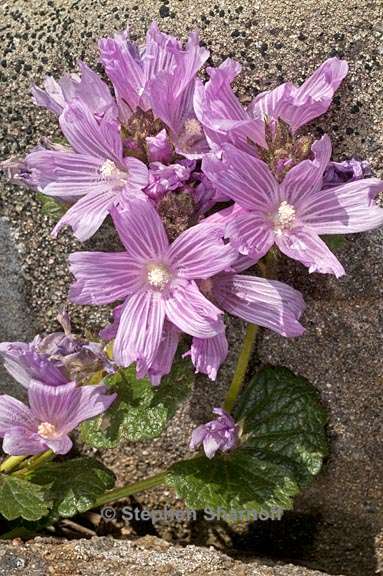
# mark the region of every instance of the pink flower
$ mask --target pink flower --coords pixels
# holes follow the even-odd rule
[[[77,386],[75,382],[71,382],[61,385],[51,386],[35,380],[31,380],[28,389],[29,407],[13,397],[6,395],[0,395],[0,435],[3,439],[3,451],[8,454],[15,455],[34,455],[50,449],[59,454],[65,454],[72,448],[72,442],[68,434],[82,422],[107,410],[116,397],[116,394],[106,395],[106,388],[101,385]]]
[[[210,79],[205,85],[200,82],[196,86],[194,101],[196,116],[203,126],[212,150],[221,150],[223,143],[231,143],[245,151],[256,155],[255,144],[266,148],[265,131],[265,121],[274,122],[280,119],[287,123],[293,133],[305,124],[326,112],[330,106],[334,93],[348,72],[348,63],[335,57],[327,60],[299,87],[289,82],[281,85],[272,90],[259,94],[245,110],[231,88],[231,83],[241,70],[240,64],[230,59],[225,60],[218,68],[208,68]]]
[[[292,168],[279,184],[266,163],[228,144],[223,145],[223,160],[218,170],[216,160],[207,157],[203,163],[203,170],[218,190],[236,202],[235,208],[230,208],[222,218],[225,224],[225,235],[238,252],[256,260],[264,256],[275,243],[282,252],[306,265],[310,272],[334,273],[337,277],[344,275],[344,268],[318,235],[325,234],[341,234],[370,230],[383,224],[383,211],[375,202],[376,195],[383,190],[383,181],[373,178],[363,179],[322,190],[322,178],[331,156],[331,145],[329,137],[325,136],[312,145],[313,160],[304,160]]]
[[[126,251],[122,253],[78,252],[70,256],[71,270],[77,279],[70,291],[70,299],[79,304],[105,304],[124,299],[114,345],[114,358],[119,365],[127,366],[136,361],[139,374],[146,374],[154,364],[162,342],[165,319],[182,331],[196,337],[209,338],[223,331],[222,312],[200,292],[195,280],[207,278],[227,268],[233,260],[233,251],[228,245],[224,245],[219,227],[214,225],[197,225],[184,232],[170,246],[160,217],[149,201],[137,199],[131,201],[126,208],[112,209],[112,215],[115,226]]]
[[[221,408],[214,408],[213,413],[218,415],[218,418],[200,426],[195,429],[192,434],[192,438],[190,444],[190,450],[196,450],[202,444],[207,458],[212,459],[217,451],[227,452],[234,449],[238,445],[239,439],[239,432],[238,427],[231,415]]]

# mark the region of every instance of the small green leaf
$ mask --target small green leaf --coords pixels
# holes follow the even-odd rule
[[[81,438],[86,444],[98,448],[109,448],[116,447],[122,438],[132,441],[138,441],[155,438],[161,435],[168,422],[174,415],[179,404],[186,399],[191,390],[190,375],[191,371],[187,362],[180,360],[174,365],[171,375],[163,379],[160,386],[156,389],[147,379],[137,380],[134,366],[122,370],[105,380],[112,391],[117,392],[118,397],[106,413],[81,424]]]
[[[13,520],[20,517],[30,521],[34,521],[38,520],[49,513],[50,502],[45,489],[24,479],[9,475],[4,475],[0,477],[0,514],[8,520]]]
[[[234,415],[237,421],[244,420],[243,428],[244,446],[254,449],[260,459],[282,464],[293,471],[301,486],[320,470],[323,458],[327,453],[327,443],[325,431],[327,416],[320,403],[318,391],[306,379],[283,367],[268,367],[263,369],[254,377],[240,397]]]
[[[234,417],[241,427],[241,444],[235,451],[217,455],[211,461],[202,455],[186,461],[177,463],[170,468],[166,482],[175,488],[179,497],[183,498],[188,506],[195,508],[223,509],[228,512],[235,510],[250,510],[258,512],[269,512],[274,508],[291,509],[292,499],[313,476],[319,472],[327,448],[325,432],[326,416],[319,402],[318,393],[307,380],[294,374],[286,368],[275,367],[262,369],[249,384],[241,396],[234,413]]]
[[[93,505],[97,498],[107,490],[112,489],[115,483],[115,478],[113,473],[100,463],[91,458],[83,457],[65,461],[60,463],[56,462],[49,462],[37,469],[31,474],[31,478],[35,484],[38,484],[46,489],[49,499],[54,502],[54,513],[62,517],[69,517],[81,512],[88,510]]]
[[[183,498],[189,507],[195,509],[210,509],[215,510],[220,508],[226,511],[237,510],[252,510],[260,513],[270,511],[274,508],[292,509],[292,497],[299,492],[299,488],[292,476],[282,468],[274,463],[260,460],[252,450],[238,449],[229,454],[223,455],[216,455],[211,461],[204,456],[177,463],[170,468],[166,483],[175,488],[179,497]]]
[[[346,241],[346,237],[343,235],[337,234],[339,235],[326,235],[321,237],[322,239],[326,244],[330,250],[334,251],[339,249],[344,245]]]
[[[38,191],[37,197],[42,206],[42,210],[43,214],[47,215],[55,221],[57,221],[64,215],[68,208],[68,206],[63,203],[58,201],[54,198],[46,195]]]

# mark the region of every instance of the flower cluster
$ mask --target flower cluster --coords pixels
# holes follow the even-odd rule
[[[68,315],[64,313],[58,317],[65,331],[42,336],[38,334],[31,343],[15,342],[0,343],[0,353],[3,358],[5,368],[15,379],[26,388],[30,407],[9,395],[0,395],[0,435],[3,439],[3,451],[12,455],[34,455],[49,449],[58,454],[66,454],[71,448],[72,442],[68,435],[81,422],[105,411],[115,399],[115,394],[107,395],[105,385],[84,384],[96,373],[108,373],[114,370],[112,364],[104,354],[100,344],[85,341],[72,334]]]
[[[181,335],[191,336],[190,358],[196,370],[214,379],[228,352],[224,321],[225,312],[288,337],[300,336],[304,330],[299,321],[305,307],[301,294],[284,283],[256,276],[248,271],[274,246],[312,271],[343,276],[344,268],[322,239],[320,235],[358,232],[378,227],[383,223],[383,210],[376,204],[376,195],[383,190],[383,182],[371,176],[367,163],[353,159],[342,162],[331,161],[332,147],[329,135],[316,139],[301,127],[328,111],[333,95],[348,72],[347,62],[334,58],[327,59],[300,87],[288,82],[257,96],[244,108],[230,85],[242,67],[229,58],[216,68],[207,68],[209,79],[204,83],[197,74],[210,55],[193,32],[184,47],[175,37],[160,32],[155,22],[149,28],[144,46],[137,46],[125,31],[99,42],[100,58],[110,81],[108,85],[84,63],[79,61],[81,75],[69,74],[57,81],[48,76],[43,88],[32,87],[34,102],[56,114],[67,144],[46,143],[35,148],[23,159],[12,159],[2,164],[11,178],[67,205],[68,209],[51,233],[56,236],[64,225],[70,226],[79,240],[91,238],[109,214],[125,250],[121,252],[76,252],[70,256],[70,268],[75,278],[68,297],[76,304],[115,304],[113,322],[101,331],[102,338],[113,340],[113,358],[117,365],[126,367],[135,362],[139,378],[147,375],[155,386],[170,371]],[[74,350],[51,364],[55,384],[61,384],[73,367],[73,355],[83,357],[84,349]],[[10,370],[23,372],[24,366],[14,346],[2,348]],[[44,340],[22,350],[28,358],[50,348],[51,343]],[[45,358],[31,362],[38,378]],[[210,454],[220,447],[220,442],[210,443]]]

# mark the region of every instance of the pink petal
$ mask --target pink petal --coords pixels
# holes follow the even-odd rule
[[[70,382],[66,384],[55,386],[49,386],[37,380],[32,380],[28,389],[28,394],[29,402],[33,416],[40,422],[47,422],[61,427],[63,419],[74,410],[78,402],[78,397],[77,386],[75,382]]]
[[[52,236],[56,237],[62,228],[67,225],[71,227],[75,236],[81,241],[89,239],[99,228],[109,213],[118,194],[115,190],[106,188],[106,186],[99,186],[95,185],[96,191],[89,193],[74,204],[62,217],[52,230]]]
[[[228,312],[248,322],[271,329],[284,336],[299,336],[304,332],[304,328],[298,321],[304,310],[304,302],[301,293],[281,282],[269,280],[252,276],[233,274],[224,274],[216,277],[213,292],[221,306]]]
[[[105,68],[107,74],[113,83],[114,88],[118,99],[122,99],[129,107],[131,113],[139,105],[145,109],[149,108],[147,103],[145,106],[141,97],[145,81],[143,63],[137,47],[133,43],[129,41],[127,32],[123,32],[115,34],[114,38],[104,38],[99,41],[100,58]]]
[[[115,399],[115,394],[109,395],[103,393],[107,390],[103,385],[93,386],[77,386],[75,382],[71,382],[60,386],[49,386],[37,381],[32,381],[28,391],[29,400],[32,412],[37,419],[41,422],[47,422],[54,425],[59,436],[65,435],[74,429],[81,422],[105,411]]]
[[[203,171],[213,183],[219,192],[234,200],[243,208],[249,210],[258,210],[266,214],[273,206],[278,198],[279,187],[277,182],[267,165],[262,161],[248,154],[237,149],[228,143],[223,146],[224,151],[223,160],[225,169],[217,171],[216,162],[208,158],[204,159],[203,164]]]
[[[20,401],[13,397],[8,395],[0,395],[0,436],[2,436],[13,427],[21,426],[31,431],[36,431],[37,423],[30,409]]]
[[[71,287],[69,294],[70,300],[79,304],[105,304],[124,299],[127,295],[136,291],[143,284],[141,266],[126,253],[100,252],[77,252],[70,255],[69,259],[70,265],[70,270],[77,280]]]
[[[45,441],[34,431],[33,432],[23,426],[15,426],[4,435],[4,438],[2,448],[5,453],[15,456],[29,456],[39,454],[47,449],[48,447]]]
[[[242,211],[233,211],[233,218],[229,218],[225,230],[225,237],[230,239],[230,243],[239,253],[248,257],[256,261],[265,255],[274,243],[274,235],[271,224],[264,218],[253,212]]]
[[[126,301],[122,312],[113,350],[114,359],[120,366],[129,366],[132,362],[137,362],[137,368],[138,372],[146,373],[153,362],[160,344],[165,317],[165,306],[161,295],[155,292],[149,291],[142,291],[134,294]]]
[[[383,191],[383,181],[373,178],[369,178],[348,183],[335,187],[319,191],[310,197],[305,205],[300,217],[304,224],[315,230],[317,234],[330,234],[360,232],[376,228],[383,224],[383,209],[378,206],[375,201],[376,195]]]
[[[68,453],[71,449],[73,445],[72,441],[68,435],[63,435],[59,437],[54,439],[45,438],[45,443],[54,453],[63,455]]]
[[[109,184],[101,179],[99,170],[103,162],[102,159],[86,155],[78,154],[69,151],[57,150],[48,150],[40,149],[28,154],[25,160],[27,168],[32,171],[34,180],[42,192],[47,195],[59,197],[65,200],[67,198],[71,199],[77,196],[82,196],[90,192],[105,192],[110,188]]]
[[[280,186],[280,201],[285,200],[299,210],[304,208],[306,202],[321,188],[322,182],[323,174],[331,158],[332,147],[330,138],[325,134],[321,139],[314,142],[312,146],[312,151],[314,155],[314,160],[305,160],[296,165],[287,173]]]
[[[103,339],[108,341],[112,339],[116,336],[121,316],[123,308],[122,304],[115,307],[113,311],[113,321],[99,332],[99,336]]]
[[[281,251],[288,256],[301,262],[308,267],[310,273],[314,272],[329,273],[333,274],[338,278],[345,274],[344,268],[327,246],[319,237],[315,231],[307,227],[302,226],[280,236],[276,236],[276,242]]]
[[[326,112],[331,104],[333,96],[335,92],[348,72],[348,67],[347,62],[334,57],[327,60],[307,79],[301,87],[297,88],[293,87],[291,98],[285,104],[280,112],[281,118],[290,124],[293,131],[297,131],[300,127]]]
[[[174,358],[178,345],[180,336],[180,332],[174,325],[169,322],[165,321],[164,327],[160,343],[157,352],[148,372],[151,383],[155,386],[159,385],[163,376],[169,374],[171,370]]]
[[[125,157],[123,160],[123,164],[127,171],[127,175],[126,184],[123,189],[122,193],[132,194],[136,191],[140,191],[144,189],[148,184],[149,180],[149,171],[145,164],[141,161],[135,158],[131,157]]]
[[[166,233],[160,217],[154,207],[149,200],[132,199],[127,206],[119,208],[115,208],[111,211],[114,224],[122,242],[129,254],[136,259],[148,260],[159,258],[164,255],[168,248],[168,241]]]
[[[224,332],[223,332],[211,338],[207,338],[203,339],[194,337],[192,343],[191,350],[186,354],[190,356],[197,373],[203,373],[208,375],[211,380],[215,380],[217,375],[218,370],[227,357],[228,349],[228,343]]]
[[[81,102],[76,100],[67,105],[60,117],[60,125],[63,133],[75,151],[87,155],[104,159],[110,159],[116,162],[120,162],[122,155],[122,144],[120,132],[120,126],[116,120],[105,115],[99,124],[88,108]]]
[[[167,298],[165,303],[166,309],[166,315],[169,321],[174,324],[182,331],[192,336],[207,338],[214,336],[223,330],[223,323],[220,317],[222,312],[208,300],[203,296],[194,282],[190,282],[184,287],[178,287],[174,292],[172,296]]]
[[[224,245],[223,238],[223,233],[220,226],[207,223],[202,223],[188,229],[184,232],[173,242],[168,253],[169,261],[177,271],[178,276],[189,279],[200,279],[207,278],[223,270],[229,266],[235,257],[235,254],[229,245]]]
[[[227,59],[217,68],[207,68],[211,79],[204,85],[197,80],[194,96],[194,107],[197,118],[204,127],[208,139],[213,149],[220,150],[224,142],[231,142],[241,149],[247,150],[252,149],[254,153],[256,148],[249,146],[248,141],[264,144],[264,137],[263,120],[253,119],[246,112],[231,88],[230,84],[239,73],[241,69],[240,64],[233,60]]]
[[[291,89],[291,84],[285,83],[272,90],[263,92],[256,96],[248,107],[247,110],[251,117],[262,117],[264,120],[266,116],[272,119],[277,119],[280,115],[280,108],[282,103],[289,97]]]

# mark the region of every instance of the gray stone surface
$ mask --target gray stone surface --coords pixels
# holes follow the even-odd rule
[[[46,576],[50,574],[57,576],[147,576],[230,576],[325,576],[324,573],[290,565],[280,565],[260,562],[256,560],[246,563],[235,561],[222,553],[213,549],[188,546],[184,548],[173,546],[163,540],[152,537],[145,537],[134,542],[118,541],[107,538],[97,538],[90,540],[66,541],[55,541],[39,538],[25,545],[1,542],[0,551],[0,576]]]
[[[58,135],[57,122],[50,114],[33,106],[27,91],[31,81],[40,82],[46,73],[60,74],[73,68],[75,59],[82,56],[89,64],[95,64],[97,38],[128,25],[139,38],[154,17],[164,30],[185,36],[187,30],[198,27],[211,52],[214,65],[231,55],[245,65],[236,87],[242,101],[285,80],[300,82],[328,56],[338,54],[350,62],[350,74],[337,94],[331,111],[309,129],[317,134],[319,125],[332,134],[335,159],[355,155],[368,159],[377,175],[383,177],[382,108],[383,4],[377,0],[348,0],[344,2],[325,0],[250,0],[189,1],[84,0],[3,0],[0,32],[4,55],[0,61],[2,157],[22,152],[36,144],[42,135]],[[217,529],[174,525],[163,532],[165,538],[233,546],[245,553],[258,553],[310,564],[328,572],[359,576],[374,574],[377,567],[374,543],[383,525],[382,496],[383,462],[382,442],[382,275],[383,241],[379,232],[350,237],[338,254],[349,274],[339,282],[316,274],[308,277],[306,270],[292,263],[281,262],[280,277],[303,291],[308,306],[305,316],[306,335],[299,340],[287,341],[263,331],[259,339],[259,354],[253,361],[283,363],[313,380],[329,409],[332,456],[318,479],[297,501],[295,511],[286,515],[279,524],[251,526],[241,533],[226,529],[217,540]],[[28,300],[39,330],[53,327],[57,310],[65,301],[69,280],[65,258],[80,245],[66,232],[55,242],[48,236],[53,222],[43,215],[31,193],[2,182],[2,210],[17,233]],[[191,403],[184,406],[162,438],[152,444],[126,445],[102,456],[115,469],[120,483],[154,472],[186,453],[191,427],[205,419],[213,405],[221,400],[229,379],[244,327],[234,321],[230,327],[231,355],[216,384],[199,377]],[[88,329],[99,328],[108,316],[108,311],[85,307],[71,309],[79,326],[85,319]],[[154,507],[175,503],[174,494],[159,488],[137,498],[141,503]],[[101,246],[101,235],[85,247]]]
[[[4,218],[0,218],[0,336],[0,342],[18,340],[23,341],[27,341],[33,338],[34,333],[31,310],[26,300],[25,294],[26,290],[21,263],[22,256],[19,252],[14,235],[12,235],[10,225]],[[22,396],[20,386],[13,380],[0,363],[0,393],[12,393],[13,395]]]

